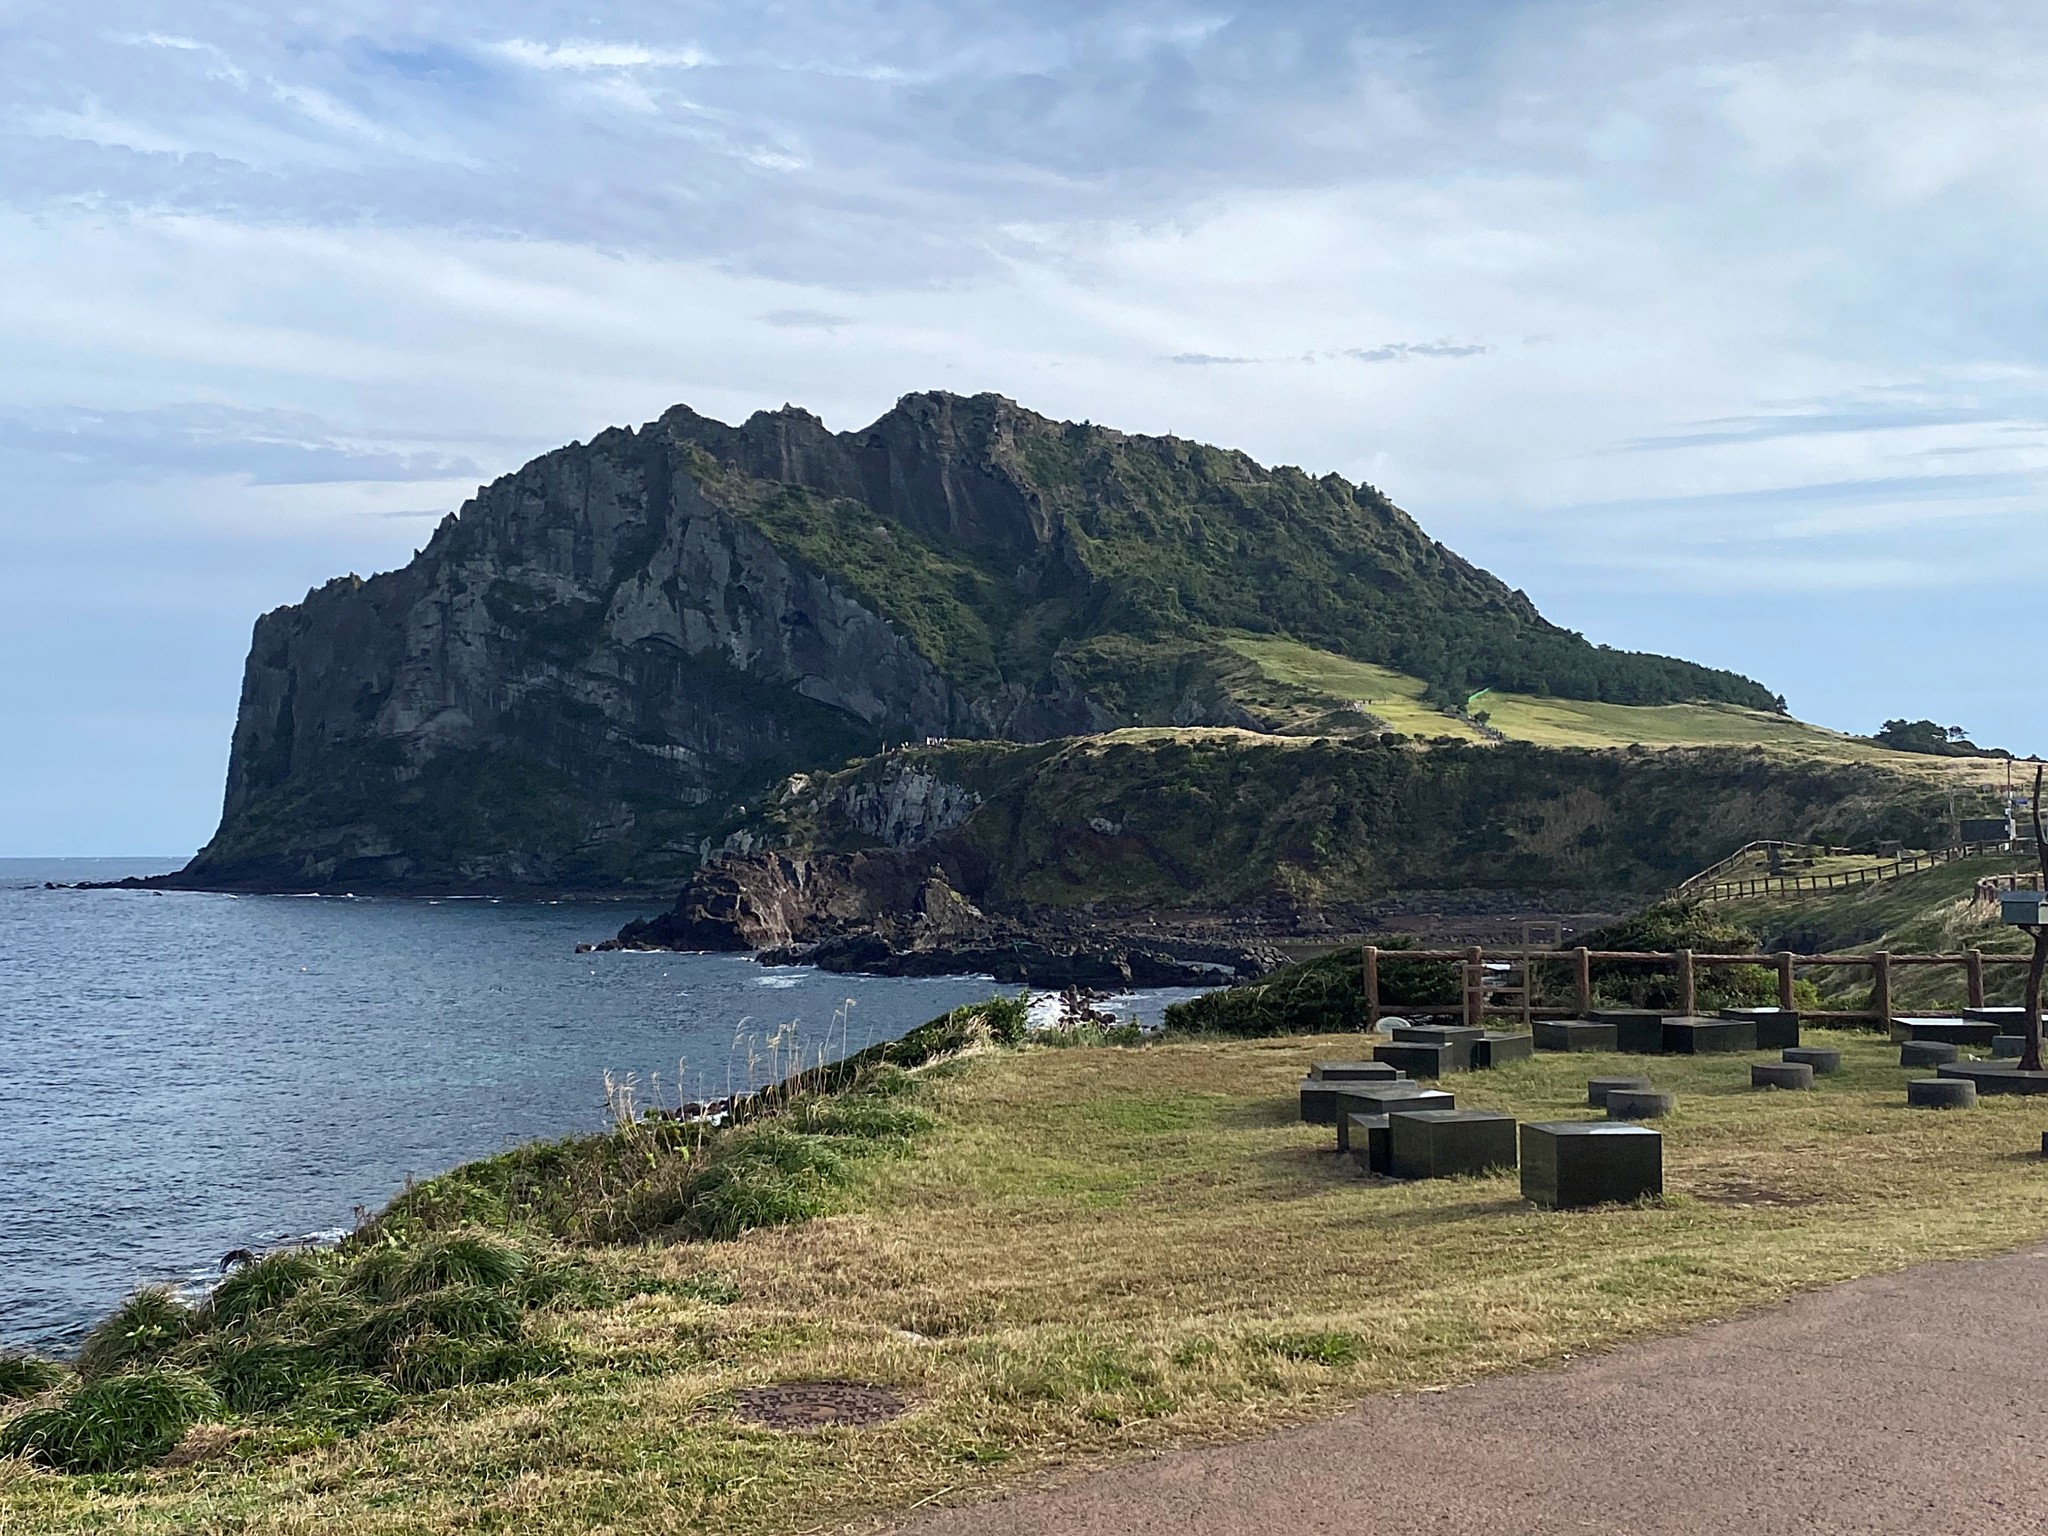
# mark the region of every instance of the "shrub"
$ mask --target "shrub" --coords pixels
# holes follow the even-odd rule
[[[152,1464],[174,1447],[192,1424],[219,1411],[219,1399],[203,1380],[183,1370],[161,1368],[110,1375],[86,1382],[55,1406],[25,1411],[0,1426],[0,1453],[22,1456],[60,1471],[79,1473],[122,1471]]]
[[[232,1323],[242,1322],[253,1315],[273,1309],[322,1277],[328,1267],[309,1253],[295,1250],[282,1250],[268,1254],[230,1273],[215,1289],[209,1299],[212,1314],[219,1322]]]
[[[148,1288],[131,1295],[113,1314],[87,1334],[76,1365],[81,1376],[89,1381],[132,1366],[158,1364],[203,1327],[204,1320],[199,1313],[162,1288]]]
[[[411,1246],[388,1244],[371,1249],[357,1262],[350,1277],[350,1287],[381,1301],[398,1300],[457,1285],[497,1288],[509,1285],[522,1274],[527,1261],[517,1249],[469,1233],[430,1238]]]
[[[394,1417],[402,1403],[401,1393],[380,1378],[359,1372],[332,1371],[309,1380],[291,1407],[290,1418],[294,1423],[323,1429],[338,1435],[351,1434]]]
[[[37,1396],[59,1384],[65,1376],[63,1368],[53,1362],[20,1354],[0,1353],[0,1402],[14,1401]]]
[[[301,1395],[307,1382],[332,1371],[324,1352],[310,1344],[275,1338],[253,1338],[233,1336],[215,1341],[204,1375],[229,1410],[239,1414],[263,1413],[291,1403]]]
[[[1363,1027],[1364,981],[1361,956],[1357,948],[1346,948],[1282,969],[1264,979],[1205,994],[1169,1008],[1164,1021],[1170,1029],[1188,1032],[1259,1036],[1333,1032]],[[1383,1008],[1459,1002],[1462,990],[1457,962],[1398,959],[1398,949],[1411,947],[1409,940],[1381,945],[1380,1000]]]
[[[717,1146],[685,1188],[673,1222],[692,1235],[709,1239],[727,1239],[752,1228],[794,1224],[824,1213],[829,1208],[831,1192],[846,1179],[843,1159],[819,1139],[803,1137],[770,1125],[735,1133]]]

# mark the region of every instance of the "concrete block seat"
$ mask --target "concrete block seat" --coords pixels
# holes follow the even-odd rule
[[[1813,1088],[1814,1070],[1810,1064],[1781,1061],[1753,1064],[1751,1068],[1751,1084],[1752,1088],[1807,1090]]]
[[[1470,1070],[1471,1045],[1469,1041],[1430,1043],[1415,1041],[1396,1041],[1374,1047],[1375,1060],[1395,1067],[1410,1077],[1431,1079]]]
[[[1558,1021],[1537,1021],[1532,1024],[1533,1044],[1537,1050],[1574,1052],[1597,1051],[1613,1052],[1619,1048],[1615,1024],[1588,1020],[1562,1020]]]
[[[1900,1066],[1908,1068],[1928,1068],[1956,1062],[1960,1056],[1960,1047],[1953,1043],[1936,1040],[1919,1040],[1909,1039],[1900,1045]]]
[[[1974,1107],[1977,1102],[1977,1087],[1970,1081],[1937,1077],[1910,1080],[1907,1085],[1907,1104],[1912,1107],[1937,1108],[1961,1108]]]
[[[2013,1061],[1989,1061],[1985,1062],[1957,1062],[1936,1068],[1939,1078],[1971,1082],[1981,1095],[2027,1095],[2048,1094],[2048,1071],[2023,1073]]]
[[[1339,1124],[1339,1152],[1353,1156],[1367,1172],[1384,1175],[1388,1172],[1389,1115],[1355,1114],[1347,1115]]]
[[[1627,1201],[1662,1192],[1662,1134],[1645,1126],[1594,1121],[1528,1123],[1520,1129],[1521,1185],[1524,1198],[1547,1208],[1568,1208]]]
[[[1638,1009],[1598,1009],[1589,1011],[1588,1018],[1594,1022],[1614,1025],[1617,1032],[1617,1050],[1627,1053],[1660,1054],[1665,1049],[1663,1025],[1667,1019],[1684,1016],[1667,1011]]]
[[[1610,1120],[1637,1120],[1663,1117],[1675,1111],[1675,1095],[1668,1090],[1639,1089],[1611,1089],[1607,1095],[1606,1106]]]
[[[1442,1109],[1438,1110],[1395,1110],[1389,1114],[1389,1171],[1393,1177],[1408,1179],[1447,1178],[1515,1167],[1517,1160],[1516,1122],[1511,1116],[1487,1111]]]
[[[1725,1008],[1720,1011],[1720,1017],[1727,1020],[1751,1023],[1755,1029],[1756,1049],[1775,1050],[1799,1046],[1801,1020],[1798,1011],[1772,1007],[1768,1008]]]
[[[1451,1109],[1456,1107],[1456,1093],[1409,1080],[1397,1083],[1372,1085],[1356,1085],[1345,1101],[1350,1113],[1384,1115],[1394,1110]]]
[[[1347,1081],[1387,1080],[1401,1076],[1397,1069],[1388,1064],[1369,1061],[1316,1062],[1311,1065],[1309,1076],[1312,1080]]]
[[[1787,1062],[1808,1065],[1816,1075],[1829,1075],[1840,1071],[1842,1053],[1839,1049],[1814,1047],[1789,1047],[1782,1052],[1782,1059]]]
[[[1299,1083],[1300,1117],[1303,1124],[1335,1125],[1347,1110],[1346,1106],[1350,1095],[1363,1090],[1416,1086],[1411,1080],[1396,1074],[1385,1078],[1352,1080],[1344,1079],[1309,1078]]]
[[[2025,1008],[2017,1005],[1997,1005],[1978,1007],[1965,1007],[1961,1012],[1961,1018],[1966,1021],[1993,1024],[2008,1030],[2017,1031],[2025,1027]]]
[[[1535,1051],[1535,1038],[1533,1034],[1509,1031],[1486,1031],[1480,1040],[1472,1045],[1472,1066],[1476,1069],[1492,1069],[1520,1060],[1532,1059]]]
[[[1663,1050],[1670,1054],[1701,1054],[1721,1052],[1748,1052],[1758,1048],[1755,1025],[1745,1021],[1696,1017],[1677,1017],[1664,1020],[1662,1038]]]
[[[1434,1045],[1450,1047],[1458,1064],[1447,1070],[1471,1070],[1486,1031],[1477,1027],[1453,1025],[1418,1025],[1410,1024],[1395,1028],[1392,1033],[1394,1043],[1404,1045]]]
[[[2024,1054],[2025,1036],[2020,1034],[2006,1035],[2002,1034],[1994,1037],[1991,1046],[1992,1054],[1995,1058],[2018,1059]]]
[[[1587,1088],[1587,1102],[1589,1107],[1605,1109],[1609,1093],[1616,1090],[1648,1090],[1652,1088],[1652,1079],[1641,1076],[1605,1076],[1588,1079]]]
[[[1993,1022],[1939,1018],[1901,1017],[1890,1020],[1894,1037],[1916,1042],[1935,1042],[1989,1049],[2002,1027]]]

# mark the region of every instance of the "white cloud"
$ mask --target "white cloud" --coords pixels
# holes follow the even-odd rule
[[[496,52],[520,65],[540,70],[629,70],[649,68],[698,68],[712,62],[710,56],[695,47],[660,48],[634,43],[619,43],[584,40],[544,43],[517,37],[494,45]]]

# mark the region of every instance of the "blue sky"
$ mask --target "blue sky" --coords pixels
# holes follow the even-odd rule
[[[998,390],[1046,413],[1204,439],[1378,484],[1442,538],[1595,639],[1739,668],[1770,684],[1804,717],[1849,730],[1922,714],[2022,751],[2048,750],[2033,635],[2048,547],[2047,34],[2022,4],[1485,4],[550,4],[12,4],[0,21],[0,854],[187,853],[212,831],[250,622],[334,574],[398,565],[477,484],[546,449],[684,402],[728,420],[791,400],[854,428],[912,389]]]

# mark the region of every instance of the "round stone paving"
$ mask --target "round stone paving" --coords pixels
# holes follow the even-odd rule
[[[819,1382],[785,1383],[743,1390],[736,1395],[735,1414],[770,1428],[793,1430],[828,1427],[863,1427],[891,1421],[906,1411],[906,1404],[895,1392],[878,1386],[849,1382]]]

